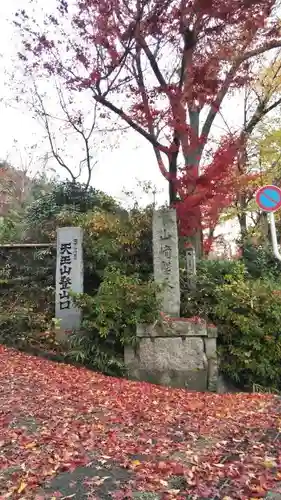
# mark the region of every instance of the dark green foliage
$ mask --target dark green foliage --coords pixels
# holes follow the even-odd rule
[[[262,278],[266,277],[269,279],[276,279],[278,280],[281,275],[281,262],[276,259],[273,254],[272,248],[270,247],[255,246],[251,244],[247,243],[244,248],[243,257],[243,261],[249,274],[253,278]]]
[[[19,214],[16,213],[5,217],[1,223],[0,221],[0,240],[1,244],[20,241],[23,231],[21,218]]]
[[[56,227],[68,225],[81,226],[84,231],[84,295],[74,298],[83,311],[82,331],[70,336],[68,359],[83,363],[105,373],[120,375],[124,374],[123,353],[125,343],[135,345],[136,323],[152,323],[158,318],[159,304],[153,279],[152,238],[152,206],[142,210],[136,206],[130,211],[125,211],[111,198],[93,189],[86,191],[82,185],[68,183],[54,184],[53,189],[40,197],[28,207],[26,221],[21,238],[37,241],[55,241]],[[281,296],[281,266],[272,255],[271,250],[246,244],[241,259],[234,261],[200,261],[197,266],[196,289],[189,290],[186,272],[181,270],[182,306],[181,314],[186,317],[199,316],[218,326],[219,332],[218,340],[221,369],[228,377],[242,386],[256,384],[273,388],[281,388]],[[53,332],[50,326],[54,313],[55,250],[24,249],[0,249],[0,341],[21,347],[25,345],[39,346],[43,343],[47,349],[56,349]],[[0,228],[0,241],[7,242],[19,235],[19,216],[11,215]],[[37,339],[40,331],[45,333]]]
[[[259,384],[266,387],[281,387],[281,308],[280,295],[274,293],[276,289],[276,284],[259,280],[238,280],[217,290],[217,297],[218,305],[214,308],[219,322],[219,343],[221,359],[224,372],[234,380],[246,385]]]
[[[123,346],[117,340],[114,335],[115,334],[110,333],[107,338],[101,338],[97,329],[90,330],[86,330],[76,333],[71,334],[69,338],[69,347],[66,360],[67,359],[76,363],[80,363],[88,367],[96,370],[108,375],[123,376],[126,372],[123,357]]]
[[[187,284],[187,276],[184,270],[181,271],[181,285],[182,297],[181,304],[182,310],[181,312],[183,317],[201,316],[215,322],[216,316],[213,309],[215,304],[217,304],[217,287],[230,283],[234,279],[239,279],[244,280],[245,276],[245,269],[243,265],[240,261],[222,261],[202,260],[197,263],[197,275],[195,280],[196,286],[195,290],[190,290]]]
[[[195,291],[183,291],[183,315],[188,316],[200,315],[218,326],[219,334],[218,342],[220,358],[221,370],[235,382],[243,386],[251,387],[254,383],[262,386],[280,388],[281,382],[281,280],[273,280],[264,275],[262,279],[253,278],[242,261],[203,261],[198,263],[197,286]],[[185,281],[184,275],[181,280]]]
[[[71,336],[69,359],[84,363],[106,373],[119,374],[123,373],[123,355],[124,343],[134,341],[136,323],[142,318],[149,320],[155,317],[158,311],[154,283],[150,281],[152,264],[151,209],[140,210],[135,207],[131,212],[125,211],[110,197],[93,189],[85,191],[83,186],[69,183],[54,184],[53,190],[44,193],[28,206],[24,234],[20,235],[25,241],[42,242],[55,241],[56,227],[69,225],[80,226],[84,229],[84,295],[76,299],[81,304],[84,314],[82,332]],[[21,250],[5,249],[2,253],[2,286],[0,291],[2,303],[6,302],[5,310],[0,310],[0,326],[2,326],[2,342],[20,347],[32,346],[58,350],[53,338],[53,331],[49,332],[54,309],[55,250],[37,250],[32,248]],[[14,221],[12,217],[2,228],[2,241],[12,241],[14,236]],[[46,333],[37,337],[40,331]]]
[[[49,319],[47,314],[36,311],[29,310],[28,308],[23,307],[19,307],[14,310],[9,310],[0,314],[0,343],[13,347],[23,348],[27,348],[35,343],[39,333],[48,328],[49,324],[48,319]]]
[[[127,276],[122,273],[119,268],[110,268],[105,271],[103,280],[98,291],[93,297],[85,294],[76,297],[75,301],[83,311],[83,326],[89,331],[97,329],[100,336],[106,338],[110,332],[114,332],[114,335],[120,339],[121,344],[131,344],[135,336],[135,331],[137,323],[152,323],[158,318],[159,310],[159,299],[156,298],[156,292],[159,290],[154,281],[143,282],[137,275]]]
[[[0,341],[12,345],[23,345],[28,342],[29,337],[32,333],[44,330],[54,316],[54,281],[55,259],[54,253],[52,249],[42,250],[37,250],[32,248],[24,249],[1,248],[0,254]]]
[[[53,248],[46,249],[26,248],[0,248],[1,287],[0,291],[1,295],[1,308],[6,303],[18,305],[30,305],[36,303],[36,307],[40,310],[50,309],[54,314],[54,283],[55,261],[55,252]]]
[[[123,349],[125,344],[134,345],[136,340],[136,324],[141,323],[153,323],[158,317],[159,301],[156,297],[157,287],[153,281],[144,282],[137,276],[126,276],[117,268],[106,269],[103,280],[96,295],[92,296],[84,294],[75,297],[75,301],[83,311],[82,335],[75,335],[71,337],[70,342],[71,348],[69,356],[77,362],[82,361],[88,365],[108,374],[119,374],[124,373],[125,369],[123,365]]]
[[[26,215],[26,220],[29,227],[37,229],[44,224],[49,227],[51,222],[55,220],[57,215],[62,211],[66,211],[74,214],[85,213],[98,207],[110,212],[121,211],[121,207],[114,199],[102,192],[89,187],[86,191],[82,184],[67,181],[55,184],[51,192],[46,193],[44,196],[39,197],[27,208]]]

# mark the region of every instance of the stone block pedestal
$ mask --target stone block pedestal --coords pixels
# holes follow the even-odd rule
[[[216,392],[218,373],[216,346],[217,332],[215,328],[210,328],[206,323],[198,318],[183,319],[178,317],[180,313],[180,285],[177,214],[175,209],[170,208],[154,212],[152,225],[153,241],[154,278],[156,283],[160,285],[161,291],[160,297],[162,302],[161,310],[166,312],[161,314],[162,319],[152,325],[138,325],[137,334],[139,342],[136,349],[125,347],[125,363],[131,378],[149,382],[201,391],[211,390]],[[195,272],[195,255],[192,254],[192,266],[189,266],[189,271]]]
[[[191,390],[202,391],[217,391],[218,370],[216,348],[217,329],[208,327],[204,321],[196,322],[191,320],[170,318],[168,321],[160,321],[152,325],[139,325],[137,329],[137,335],[139,339],[139,343],[136,349],[125,347],[125,361],[130,377],[137,380],[147,381],[153,383],[175,387],[183,387]]]

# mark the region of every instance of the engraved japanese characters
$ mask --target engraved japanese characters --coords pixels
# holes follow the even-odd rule
[[[74,306],[73,302],[69,294],[70,290],[77,293],[83,293],[83,266],[82,243],[83,236],[82,229],[77,227],[65,227],[57,229],[57,256],[56,279],[56,318],[60,319],[60,325],[62,330],[72,330],[80,327],[81,314],[78,308]]]
[[[164,312],[174,317],[178,317],[180,313],[180,291],[179,268],[178,241],[178,237],[176,211],[171,209],[154,212],[153,219],[153,247],[154,269],[154,275],[155,281],[164,285],[163,296],[163,312]]]

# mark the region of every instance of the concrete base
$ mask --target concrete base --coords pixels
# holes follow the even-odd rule
[[[134,380],[150,382],[150,383],[177,388],[186,388],[190,390],[206,392],[207,382],[207,370],[201,370],[197,372],[187,371],[177,371],[173,370],[164,372],[140,369],[141,370],[135,370],[130,372],[130,378]]]
[[[171,319],[167,322],[159,322],[153,325],[139,325],[137,332],[139,343],[136,349],[125,347],[125,362],[130,378],[173,387],[182,387],[193,390],[202,391],[217,391],[218,369],[216,347],[216,338],[217,332],[214,327],[209,328],[204,321],[197,322],[180,319]]]

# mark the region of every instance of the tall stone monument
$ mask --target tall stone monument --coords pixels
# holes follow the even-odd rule
[[[125,363],[132,378],[177,387],[185,387],[189,389],[202,391],[209,390],[216,390],[217,380],[216,328],[207,326],[206,322],[197,318],[180,318],[180,289],[179,266],[178,237],[176,212],[173,208],[155,212],[153,218],[153,241],[154,277],[156,282],[163,285],[161,319],[152,325],[140,324],[137,328],[137,335],[139,340],[138,347],[134,349],[130,347],[125,347]]]
[[[178,242],[178,237],[176,211],[171,209],[153,212],[153,251],[154,277],[155,281],[163,286],[163,301],[162,310],[172,317],[179,317],[180,313],[180,288],[179,265]]]
[[[83,293],[83,251],[82,247],[83,237],[83,230],[78,227],[63,227],[57,229],[57,248],[56,271],[56,301],[55,310],[56,318],[60,320],[60,329],[61,333],[79,328],[81,321],[81,312],[78,308],[74,306],[73,302],[69,294],[70,290],[77,293]]]

